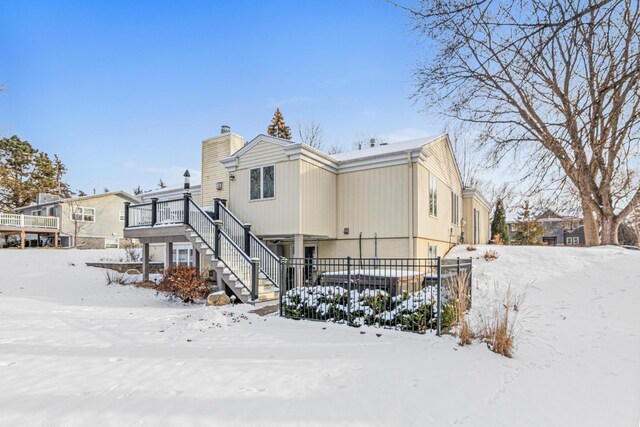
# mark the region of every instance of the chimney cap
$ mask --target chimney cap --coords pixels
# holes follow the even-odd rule
[[[230,126],[226,125],[222,125],[221,128],[221,134],[223,134],[230,133],[231,131]]]

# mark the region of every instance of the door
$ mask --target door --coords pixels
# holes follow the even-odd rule
[[[304,251],[304,256],[305,260],[304,265],[304,280],[306,281],[312,279],[313,272],[315,268],[316,249],[316,245],[310,246],[305,246]]]

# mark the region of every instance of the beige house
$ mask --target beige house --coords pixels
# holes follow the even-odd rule
[[[214,186],[226,181],[225,171],[229,174],[229,188],[223,194],[229,208],[238,218],[252,225],[252,231],[278,254],[288,257],[340,257],[421,258],[442,256],[454,245],[462,241],[470,243],[487,243],[489,239],[489,204],[478,190],[463,188],[460,173],[447,135],[372,147],[345,153],[329,155],[304,144],[262,135],[243,145],[238,135],[228,134],[203,142],[203,171],[223,146],[242,147],[230,156],[219,160],[226,170],[203,176],[202,195],[216,195]]]
[[[56,218],[57,233],[62,247],[76,247],[86,249],[120,248],[120,242],[123,238],[124,216],[124,202],[135,203],[139,200],[124,191],[116,191],[66,199],[61,199],[56,196],[44,194],[39,195],[36,203],[16,209],[17,213],[32,217],[49,217]],[[35,234],[31,233],[26,239],[33,239]]]
[[[245,144],[244,139],[224,126],[221,135],[202,141],[202,179],[199,201],[190,195],[187,181],[184,194],[174,199],[161,201],[157,200],[127,207],[124,236],[141,240],[146,266],[150,255],[150,245],[164,244],[167,265],[173,265],[172,246],[188,242],[194,246],[196,265],[210,265],[218,278],[218,284],[234,291],[242,301],[274,298],[289,273],[281,257],[303,259],[312,263],[319,258],[435,258],[443,255],[454,245],[461,242],[479,244],[489,241],[489,204],[478,190],[463,187],[459,169],[447,135],[376,146],[345,153],[329,155],[302,143],[261,135]]]

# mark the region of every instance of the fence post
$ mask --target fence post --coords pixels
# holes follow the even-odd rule
[[[280,278],[280,283],[278,284],[279,290],[279,314],[281,317],[284,315],[283,310],[283,292],[286,292],[286,284],[287,262],[287,258],[281,256],[280,261],[281,265]]]
[[[188,225],[189,225],[189,219],[190,197],[190,193],[186,192],[184,194],[184,199],[183,216],[184,214],[183,220],[183,224]]]
[[[461,271],[460,270],[460,257],[457,257],[457,275],[459,276]]]
[[[347,299],[347,324],[348,326],[351,322],[350,310],[351,292],[351,257],[347,257],[347,292],[348,290]]]
[[[469,270],[468,274],[469,288],[469,308],[471,308],[472,304],[472,270],[473,266],[472,261],[473,263],[473,259],[471,256],[469,259]]]
[[[244,250],[246,254],[250,257],[251,257],[250,235],[251,231],[251,224],[246,223],[248,224],[243,224],[244,232]]]
[[[216,258],[216,259],[220,259],[220,229],[222,225],[222,221],[220,220],[215,220],[213,221],[214,225],[214,254]]]
[[[155,226],[155,225],[157,221],[157,206],[158,198],[152,198],[151,201],[151,226]]]
[[[131,203],[129,202],[125,202],[124,205],[124,228],[128,228],[129,226],[129,210]]]
[[[441,288],[441,257],[437,257],[437,327],[436,332],[437,336],[441,336],[441,329],[442,325],[441,324],[442,311]]]
[[[252,292],[252,299],[256,302],[259,298],[259,270],[260,258],[251,258],[252,268],[252,287],[251,285]]]

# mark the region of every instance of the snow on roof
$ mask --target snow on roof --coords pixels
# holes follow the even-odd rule
[[[387,154],[399,152],[405,152],[416,150],[437,140],[441,137],[439,136],[435,137],[424,137],[401,142],[386,144],[388,145],[381,145],[371,148],[365,148],[342,153],[333,154],[332,157],[339,162],[344,162],[364,158]]]

